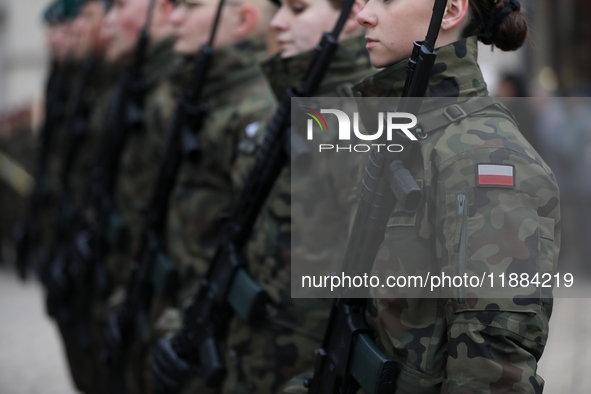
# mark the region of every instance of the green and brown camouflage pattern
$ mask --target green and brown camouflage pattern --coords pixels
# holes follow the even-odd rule
[[[264,39],[261,37],[220,49],[214,53],[213,61],[203,95],[211,110],[207,116],[203,128],[197,134],[197,139],[201,149],[197,160],[185,160],[181,168],[176,185],[171,197],[167,233],[167,249],[172,262],[184,278],[196,274],[201,277],[206,273],[211,259],[216,250],[221,233],[222,221],[220,215],[231,211],[237,192],[232,182],[231,174],[237,155],[237,146],[244,134],[247,126],[267,116],[274,105],[274,101],[263,79],[257,64],[265,54]]]
[[[462,273],[459,257],[461,250],[466,249],[466,272],[524,272],[555,273],[560,245],[559,191],[553,173],[521,134],[512,118],[499,108],[490,107],[458,122],[432,132],[420,143],[420,152],[409,168],[413,176],[424,183],[424,201],[418,212],[410,217],[392,215],[374,265],[372,275],[387,271],[388,275],[403,275],[419,273],[434,263],[446,272]],[[552,304],[551,291],[530,297],[480,298],[477,292],[467,292],[465,300],[453,293],[447,299],[413,299],[377,289],[368,305],[367,320],[375,333],[378,344],[398,365],[395,393],[473,393],[477,394],[514,393],[541,393],[545,382],[537,373],[537,365],[546,344]],[[474,97],[487,95],[486,86],[477,63],[477,40],[473,37],[439,48],[427,95],[431,97]],[[361,96],[398,97],[404,82],[406,61],[374,75],[358,86]],[[514,165],[515,188],[481,187],[476,185],[476,165],[485,163]],[[456,205],[458,195],[467,196],[466,222]],[[457,234],[467,222],[465,243],[460,242]]]
[[[145,223],[145,211],[153,192],[162,161],[163,146],[169,122],[175,107],[176,97],[168,88],[170,79],[180,72],[180,58],[173,53],[174,40],[171,36],[153,43],[149,47],[145,62],[142,66],[143,78],[148,87],[144,97],[141,126],[139,129],[129,131],[124,149],[121,154],[118,177],[114,194],[115,209],[125,223],[125,230],[129,236],[127,244],[122,250],[111,250],[106,261],[109,273],[115,285],[120,287],[120,293],[129,281],[130,263],[138,254],[141,241],[141,233]],[[136,341],[129,351],[128,364],[126,370],[126,382],[129,393],[145,393],[144,380],[144,350],[142,341]],[[105,305],[103,317],[106,316],[123,302],[123,298],[116,295]]]
[[[266,394],[282,392],[285,384],[293,377],[311,368],[314,358],[314,352],[320,345],[331,305],[331,299],[291,299],[291,262],[292,246],[294,253],[305,254],[309,262],[323,258],[318,251],[298,249],[298,245],[291,245],[292,231],[303,237],[315,237],[328,248],[345,243],[350,202],[348,198],[349,183],[356,178],[341,168],[316,168],[313,162],[310,167],[324,174],[315,177],[329,180],[324,187],[318,185],[318,192],[334,196],[326,206],[311,206],[306,198],[310,191],[302,184],[292,184],[292,168],[286,167],[275,184],[256,224],[251,241],[247,247],[248,270],[254,280],[267,291],[272,301],[267,320],[257,328],[252,327],[238,316],[234,316],[227,342],[228,352],[226,359],[228,377],[223,388],[223,393],[255,393]],[[350,96],[352,86],[370,73],[371,69],[363,37],[356,37],[342,42],[316,95],[328,97],[335,96]],[[298,86],[311,61],[311,51],[288,59],[283,59],[277,56],[264,63],[262,67],[277,98],[281,98],[288,86]],[[315,222],[311,228],[291,228],[292,209],[301,211],[312,210],[324,210],[322,218],[341,218],[334,221],[343,225],[330,234]],[[252,161],[252,155],[243,150],[240,161]],[[337,139],[335,134],[324,136],[331,141]],[[357,164],[351,168],[356,173]]]
[[[239,191],[232,179],[232,173],[237,164],[239,143],[245,134],[263,119],[267,118],[275,105],[273,97],[265,82],[258,65],[266,54],[265,37],[257,37],[215,51],[208,77],[208,81],[203,90],[203,99],[211,109],[196,137],[201,149],[196,159],[186,159],[182,165],[171,197],[167,223],[166,248],[170,260],[180,274],[181,282],[176,303],[172,303],[159,295],[154,298],[150,319],[150,342],[155,343],[157,339],[179,329],[178,309],[191,301],[201,279],[206,274],[221,237],[223,224],[222,215],[230,213]],[[193,378],[184,388],[183,393],[212,393],[218,391],[206,389],[204,381],[199,374],[196,370]],[[176,78],[177,86],[171,86],[171,90],[182,91],[188,86],[187,82],[191,80],[194,62],[184,65],[185,74]],[[151,392],[151,363],[148,355],[145,374],[149,392]]]
[[[112,251],[109,260],[109,270],[117,284],[123,285],[127,282],[129,263],[132,257],[137,255],[140,242],[141,232],[144,226],[145,211],[158,175],[162,158],[164,140],[175,104],[176,98],[168,88],[169,81],[179,70],[180,58],[174,55],[173,48],[174,43],[173,38],[169,37],[154,43],[150,47],[142,70],[144,79],[149,88],[145,94],[142,112],[142,124],[140,130],[129,131],[125,146],[121,154],[118,177],[114,193],[115,209],[125,223],[125,229],[129,235],[129,240],[123,251]]]

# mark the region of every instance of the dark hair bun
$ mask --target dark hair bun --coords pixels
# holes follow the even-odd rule
[[[493,27],[492,42],[495,46],[504,51],[513,51],[519,49],[523,44],[527,37],[528,31],[528,26],[525,17],[519,9],[516,10],[510,10],[510,12],[503,16]],[[505,9],[510,6],[510,0],[499,0],[496,9],[497,10],[496,17]]]
[[[519,49],[523,44],[527,37],[528,33],[528,26],[525,17],[521,12],[521,8],[520,3],[516,0],[470,0],[469,5],[472,18],[462,34],[465,38],[476,34],[481,42],[488,45],[493,45],[504,51],[511,51]]]

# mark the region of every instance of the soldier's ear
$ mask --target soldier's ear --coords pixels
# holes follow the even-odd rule
[[[173,2],[169,0],[158,0],[157,6],[164,17],[168,19],[175,7]]]
[[[258,24],[260,18],[259,11],[255,5],[249,2],[244,2],[239,8],[236,20],[237,24],[235,30],[235,35],[237,39],[243,39],[248,37],[252,35],[257,29]]]
[[[442,30],[447,31],[459,25],[463,28],[467,22],[469,17],[469,0],[449,0],[447,4],[446,10],[442,21],[441,28]]]

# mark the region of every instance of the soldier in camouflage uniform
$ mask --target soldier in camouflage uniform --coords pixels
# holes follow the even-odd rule
[[[72,22],[78,11],[78,3],[74,0],[58,0],[51,4],[45,12],[44,17],[48,24],[47,37],[47,43],[50,49],[51,59],[51,66],[47,91],[53,92],[54,96],[46,98],[51,101],[48,105],[53,106],[54,116],[54,122],[46,133],[49,140],[49,152],[47,160],[47,180],[37,180],[47,183],[47,205],[43,207],[42,222],[42,244],[48,248],[53,242],[55,224],[57,212],[57,198],[61,189],[60,173],[63,162],[65,147],[68,109],[72,106],[74,99],[71,93],[75,88],[76,64],[73,58],[77,43],[71,31]]]
[[[348,195],[357,171],[358,164],[344,169],[347,163],[338,168],[321,168],[314,163],[308,164],[326,182],[322,185],[315,185],[319,194],[332,196],[327,204],[320,206],[310,205],[305,196],[310,190],[300,183],[292,183],[292,166],[284,169],[269,195],[255,226],[252,238],[246,248],[249,275],[269,294],[271,305],[267,318],[259,327],[252,327],[236,314],[232,320],[229,336],[226,340],[228,376],[223,388],[223,393],[258,393],[263,394],[280,393],[290,378],[313,366],[314,352],[320,345],[332,300],[291,299],[291,252],[311,262],[322,260],[318,250],[303,249],[291,244],[292,230],[298,236],[316,239],[333,252],[346,242],[348,213],[351,208]],[[344,2],[324,0],[293,5],[285,0],[271,22],[281,53],[263,63],[262,67],[276,97],[280,100],[288,86],[298,86],[312,59],[311,49],[319,42],[322,31],[332,31]],[[320,96],[349,96],[351,87],[372,71],[354,15],[362,9],[362,2],[356,2],[342,33],[340,46],[316,94]],[[321,211],[321,219],[305,228],[291,226],[292,209],[302,212],[312,209],[316,214]],[[241,142],[240,161],[252,160],[254,141]],[[321,224],[328,218],[340,218],[337,226],[328,231]],[[240,166],[236,166],[235,183],[244,181]],[[327,142],[334,142],[336,134],[326,134]],[[265,129],[261,128],[254,140],[261,140]]]
[[[172,26],[167,22],[174,5],[168,0],[156,0],[148,33],[150,41],[146,57],[140,68],[146,87],[139,126],[128,131],[126,143],[121,155],[114,195],[115,209],[123,222],[123,230],[127,235],[109,251],[103,262],[114,289],[111,297],[105,300],[98,299],[94,301],[92,329],[95,371],[98,377],[97,392],[107,392],[108,373],[101,357],[103,349],[103,331],[110,312],[122,302],[123,290],[127,280],[131,261],[137,252],[143,220],[142,208],[146,205],[159,168],[161,149],[165,133],[167,115],[170,111],[172,97],[160,87],[169,76],[175,72],[178,62],[172,51]],[[150,0],[129,0],[125,1],[115,1],[106,16],[103,32],[107,42],[106,58],[118,72],[119,78],[132,62],[140,32],[146,23]],[[93,117],[93,129],[95,133],[94,148],[98,148],[98,141],[107,131],[108,117],[113,109],[120,79],[116,77],[110,85]],[[132,376],[127,376],[129,392],[141,392]],[[89,156],[88,166],[94,164],[96,153]]]
[[[56,162],[54,171],[60,190],[59,212],[54,225],[65,229],[73,223],[73,214],[82,204],[85,195],[89,173],[89,162],[93,156],[97,133],[93,132],[92,119],[101,101],[105,96],[109,87],[113,82],[113,70],[104,60],[105,43],[101,34],[102,23],[107,10],[106,2],[99,0],[77,0],[76,5],[78,11],[69,28],[76,44],[70,55],[76,67],[70,74],[71,83],[70,88],[72,100],[67,104],[64,131],[54,143],[63,149],[60,156]],[[58,320],[73,380],[79,390],[88,393],[97,393],[97,382],[90,346],[83,346],[77,327],[71,318],[66,321]],[[81,136],[81,144],[76,147],[72,144],[76,136]],[[69,150],[72,150],[71,162],[67,163],[65,159]],[[49,290],[50,294],[52,285],[50,281]]]
[[[165,133],[167,119],[173,100],[170,93],[160,88],[165,82],[178,68],[178,60],[173,53],[172,26],[167,22],[174,5],[168,0],[156,0],[149,32],[150,42],[146,58],[141,68],[142,75],[147,88],[145,94],[139,127],[130,130],[122,153],[114,196],[116,210],[122,216],[128,236],[124,245],[119,245],[121,250],[113,251],[106,262],[110,276],[116,287],[126,284],[129,268],[129,262],[137,252],[143,220],[142,210],[146,205],[159,168],[161,149]],[[110,50],[107,54],[110,59],[119,64],[121,71],[129,66],[132,60],[140,32],[146,22],[149,0],[132,0],[128,1],[115,2],[107,17],[105,31],[109,40]],[[117,88],[113,88],[109,95],[109,105],[113,105]],[[102,128],[106,128],[106,116],[101,123]]]
[[[494,105],[438,129],[429,130],[426,138],[417,142],[420,152],[410,163],[409,169],[414,178],[423,180],[425,197],[417,213],[405,215],[398,205],[394,210],[373,266],[373,275],[389,270],[389,276],[413,274],[435,262],[443,269],[460,274],[485,271],[494,273],[507,272],[555,273],[560,243],[559,192],[553,173],[517,129],[515,122],[502,108]],[[544,381],[535,373],[548,336],[548,322],[552,308],[551,294],[536,292],[536,296],[482,297],[477,289],[463,296],[459,293],[443,299],[391,298],[393,293],[376,291],[368,307],[367,320],[374,331],[379,345],[396,363],[395,393],[542,393]],[[527,26],[516,1],[475,1],[449,0],[439,36],[436,63],[430,78],[427,96],[469,98],[467,104],[488,94],[477,61],[477,38],[504,50],[513,50],[521,45],[526,36]],[[424,36],[432,10],[432,2],[411,2],[389,3],[370,0],[357,19],[367,30],[369,54],[375,67],[388,67],[367,79],[356,88],[360,97],[400,97],[406,75],[405,69],[414,39]],[[484,168],[499,170],[513,169],[504,180],[487,180],[483,175]],[[424,116],[442,114],[443,108],[419,115],[419,123]]]
[[[238,145],[243,136],[256,130],[259,121],[267,116],[275,105],[257,64],[266,56],[265,35],[272,12],[272,5],[265,0],[241,0],[227,2],[224,6],[213,46],[214,54],[202,97],[210,108],[202,128],[197,131],[198,155],[185,160],[180,169],[175,187],[172,192],[167,222],[166,247],[170,259],[178,273],[181,281],[180,290],[173,301],[159,293],[155,295],[152,305],[151,342],[180,328],[180,308],[189,301],[200,280],[206,273],[219,241],[223,224],[222,215],[231,210],[238,191],[232,183],[232,170],[236,160]],[[171,18],[176,30],[175,52],[186,57],[185,72],[170,89],[178,92],[190,85],[194,61],[193,56],[209,38],[218,4],[217,0],[200,1],[187,0],[179,2]],[[197,374],[186,385],[183,392],[205,393],[216,391],[205,388],[204,381]],[[145,378],[149,393],[152,389],[151,355],[146,360]]]
[[[97,136],[96,130],[92,126],[92,119],[100,102],[106,95],[115,78],[114,69],[104,59],[106,44],[101,32],[103,21],[107,11],[107,4],[101,0],[78,0],[80,10],[79,15],[73,20],[71,28],[72,34],[78,37],[76,49],[73,56],[78,65],[77,69],[73,77],[74,82],[75,101],[68,106],[68,129],[70,133],[74,133],[76,127],[80,128],[79,132],[84,133],[83,140],[76,153],[67,179],[67,181],[73,207],[80,208],[84,200],[89,174],[89,163],[92,159]],[[67,141],[63,143],[67,147]]]

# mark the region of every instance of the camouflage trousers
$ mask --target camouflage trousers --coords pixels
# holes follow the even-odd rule
[[[283,393],[289,381],[294,377],[313,368],[315,351],[319,348],[321,344],[318,338],[313,338],[303,333],[294,332],[290,327],[286,327],[267,320],[261,327],[255,329],[239,317],[234,317],[232,322],[227,340],[226,364],[228,369],[228,375],[221,394],[274,394]]]

